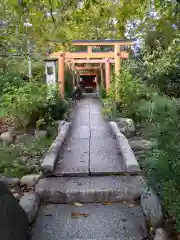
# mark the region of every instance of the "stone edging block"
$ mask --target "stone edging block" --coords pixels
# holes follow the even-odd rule
[[[66,122],[61,128],[61,129],[58,135],[55,140],[54,140],[45,157],[41,165],[42,170],[44,170],[46,172],[53,172],[59,152],[61,149],[67,136],[71,126],[71,122]]]
[[[117,143],[123,157],[125,165],[126,165],[127,172],[132,173],[137,173],[141,171],[139,165],[135,156],[129,144],[129,142],[125,135],[120,132],[118,125],[114,122],[110,121],[112,122],[109,122],[110,126],[112,131],[115,136]]]
[[[29,224],[31,224],[35,218],[39,207],[40,201],[40,196],[36,193],[27,193],[21,198],[19,203],[22,208],[23,208],[27,215]]]

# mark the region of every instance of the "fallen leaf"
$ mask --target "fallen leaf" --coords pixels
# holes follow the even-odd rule
[[[102,204],[108,206],[113,204],[111,203],[113,202],[108,201],[110,202],[105,202]]]
[[[76,202],[72,204],[75,206],[80,207],[84,206],[82,205],[84,204],[77,202]]]
[[[134,207],[135,205],[136,204],[132,203],[127,206],[131,207]]]
[[[88,217],[89,215],[85,213],[72,212],[71,215],[73,217]]]

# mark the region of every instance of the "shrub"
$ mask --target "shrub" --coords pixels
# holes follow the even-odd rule
[[[21,128],[29,129],[33,131],[36,127],[37,120],[39,129],[45,125],[51,124],[52,120],[62,119],[64,115],[68,109],[68,105],[64,100],[60,98],[57,88],[51,89],[47,89],[47,86],[34,82],[28,82],[19,88],[12,87],[10,91],[3,96],[3,106],[6,110],[10,119],[15,126]],[[47,94],[50,90],[51,94]]]
[[[165,207],[172,216],[176,217],[177,230],[180,231],[180,189],[180,153],[180,117],[178,112],[179,110],[176,104],[170,103],[173,105],[169,109],[169,111],[161,111],[161,116],[157,116],[152,128],[156,142],[156,149],[151,153],[147,157],[144,161],[148,164],[146,167],[149,171],[145,170],[148,174],[149,183],[159,192],[162,199]]]

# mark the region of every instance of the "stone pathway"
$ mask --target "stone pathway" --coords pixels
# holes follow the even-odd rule
[[[64,150],[57,165],[55,173],[56,176],[86,176],[95,175],[116,174],[124,172],[125,168],[120,153],[116,147],[116,140],[112,138],[111,130],[109,124],[103,120],[101,113],[101,107],[97,99],[83,99],[79,104],[79,106],[74,113],[75,116],[73,121],[72,130],[67,140],[63,150]]]
[[[112,135],[109,124],[105,122],[101,114],[101,106],[97,99],[92,98],[82,99],[74,113],[72,129],[62,151],[53,176],[41,179],[36,187],[36,191],[41,193],[43,197],[43,201],[32,230],[31,240],[84,240],[101,239],[112,240],[116,239],[127,240],[135,240],[146,239],[147,235],[145,220],[140,206],[134,200],[140,197],[143,187],[143,182],[141,176],[127,176],[125,166],[121,154],[116,145],[116,141]],[[75,202],[82,203],[82,206],[76,206]]]

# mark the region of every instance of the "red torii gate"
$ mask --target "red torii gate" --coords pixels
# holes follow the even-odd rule
[[[74,46],[86,46],[87,48],[86,52],[63,52],[61,51],[51,54],[51,57],[56,57],[58,60],[58,79],[60,92],[63,97],[64,95],[64,76],[65,64],[69,65],[73,71],[79,71],[80,76],[82,71],[86,71],[86,74],[91,74],[92,71],[99,70],[101,75],[101,80],[104,80],[103,68],[105,67],[105,83],[106,91],[108,91],[110,87],[111,69],[110,64],[114,64],[115,68],[115,73],[117,77],[120,73],[121,61],[123,59],[127,59],[129,54],[125,51],[121,51],[121,46],[131,46],[136,39],[132,39],[128,40],[75,40],[70,43]],[[94,52],[93,49],[95,47],[99,47],[101,46],[114,48],[109,51],[105,52],[103,51],[99,52]],[[79,66],[79,64],[91,64],[87,66]],[[97,66],[94,64],[100,64]]]

